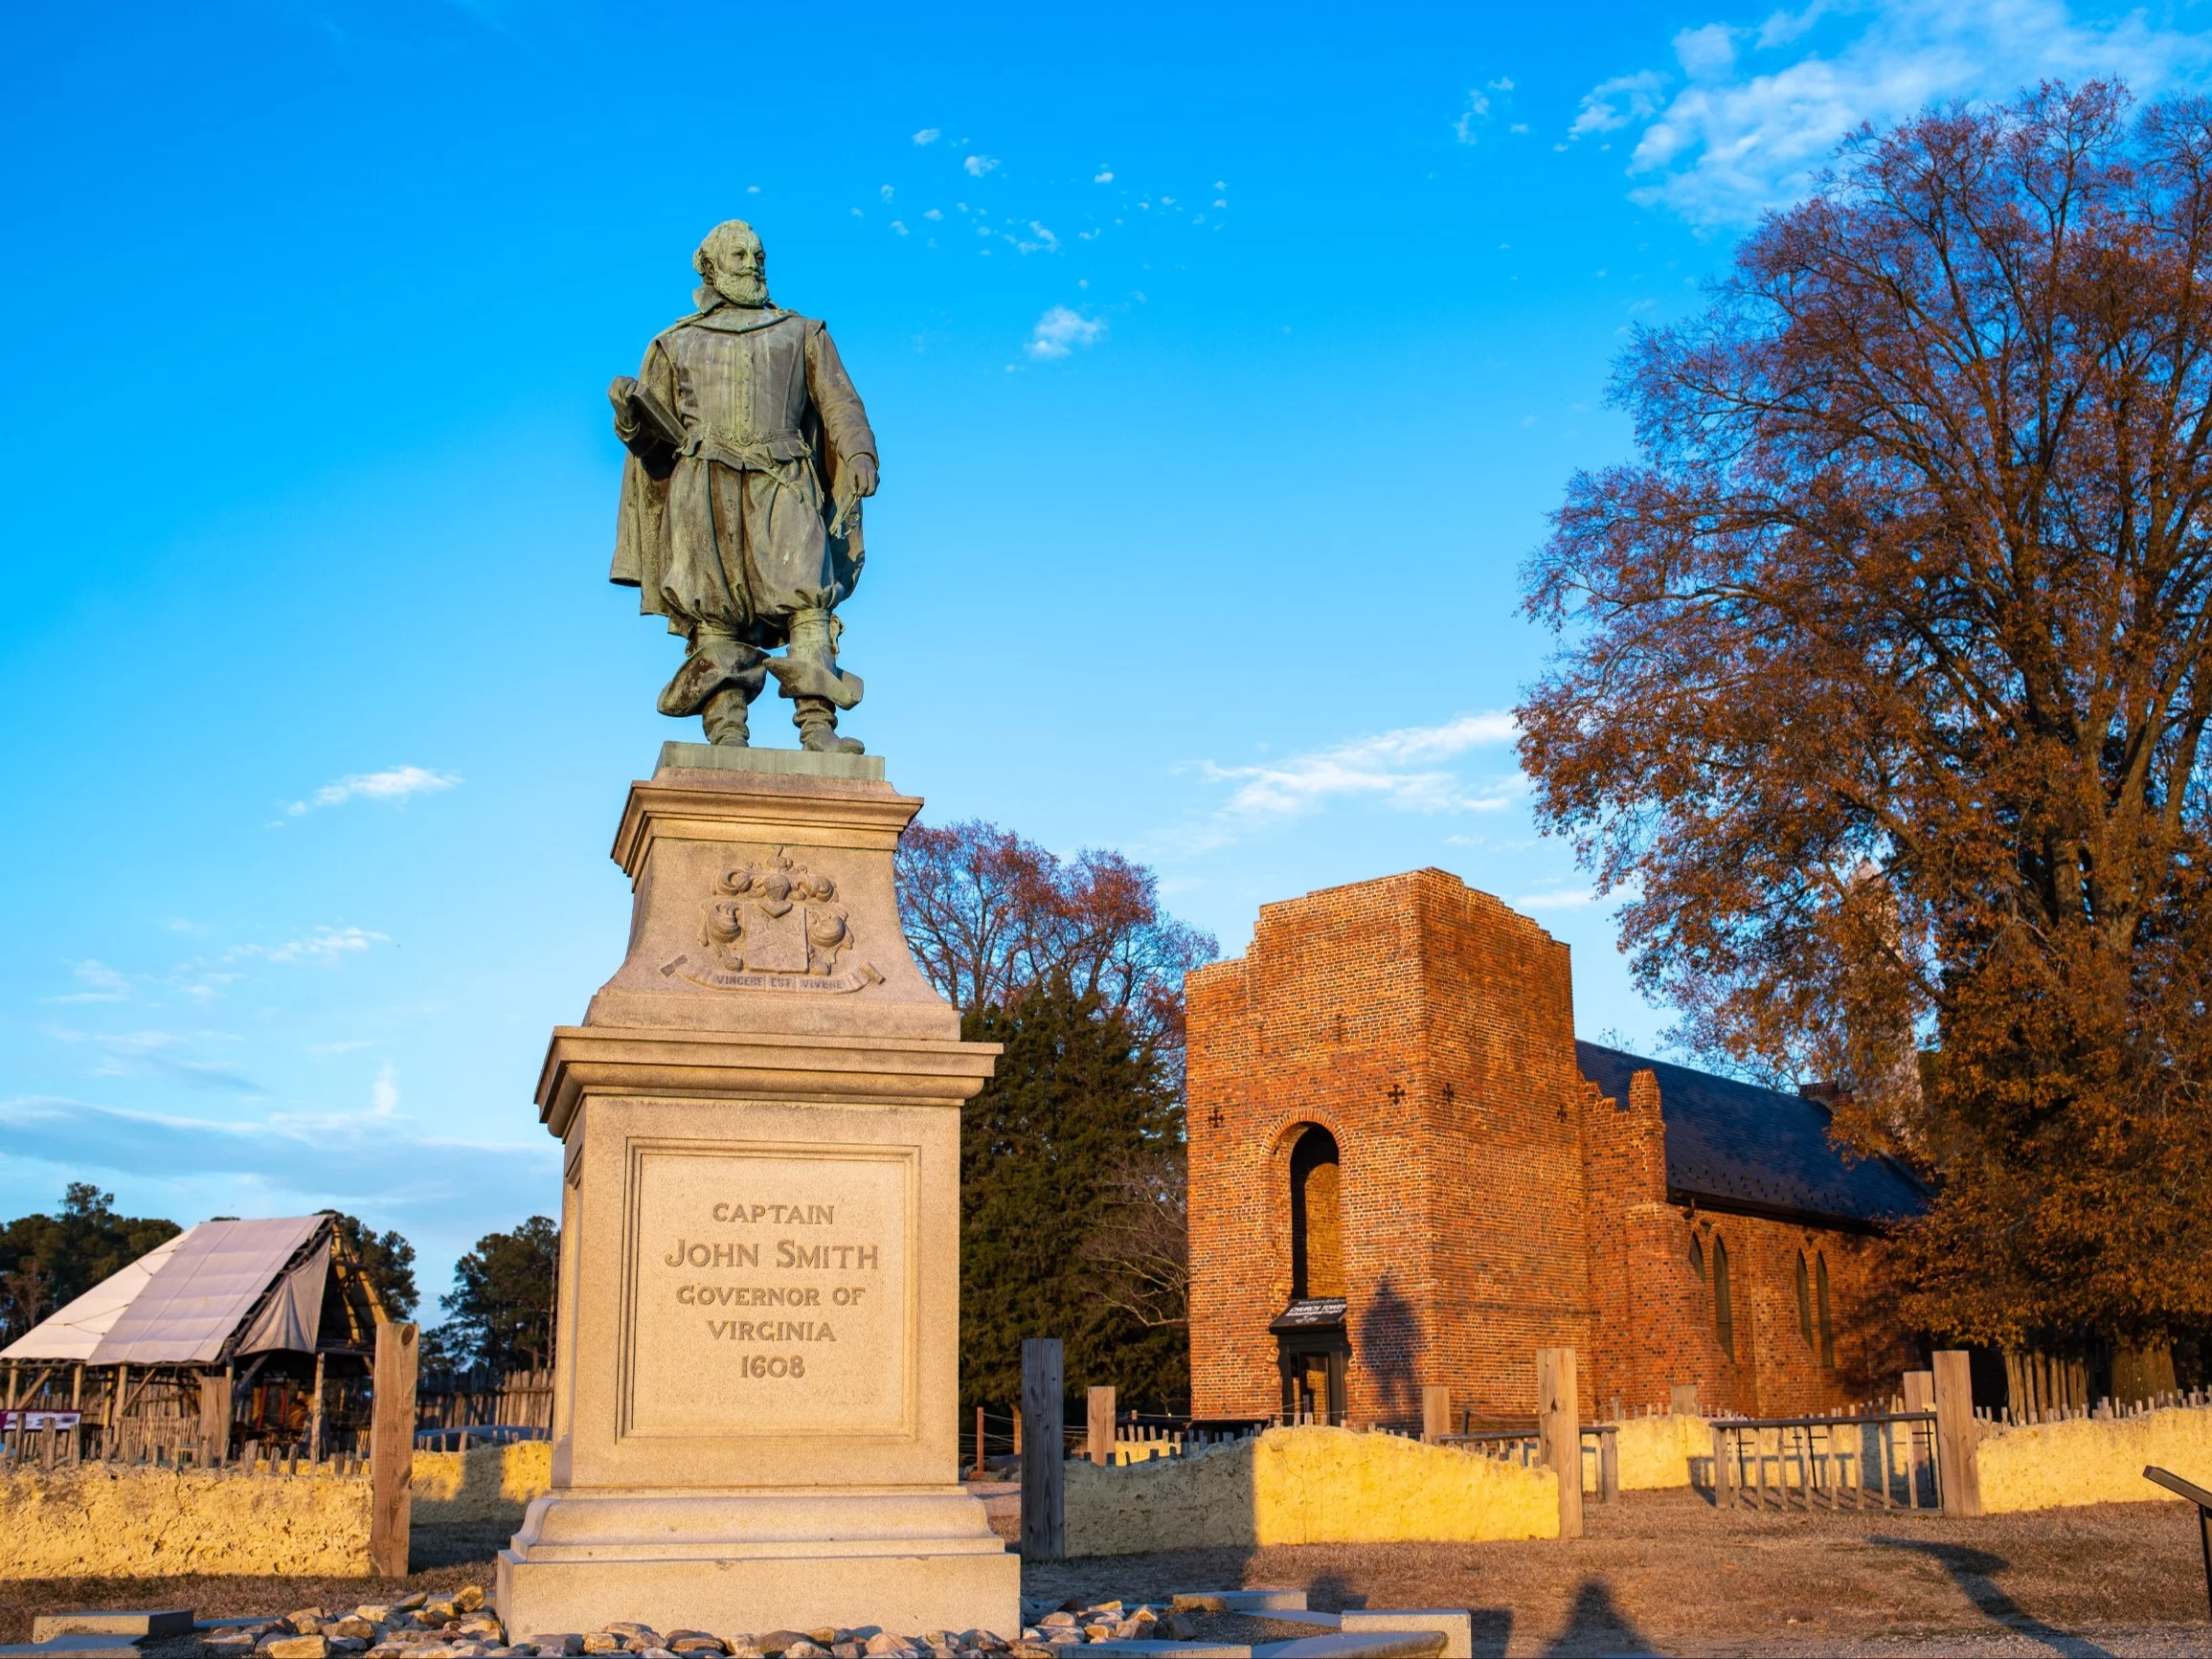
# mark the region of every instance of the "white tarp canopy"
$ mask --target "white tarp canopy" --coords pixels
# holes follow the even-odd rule
[[[219,1359],[228,1339],[260,1308],[233,1352],[244,1354],[278,1350],[314,1351],[330,1255],[326,1217],[214,1222],[194,1226],[117,1272],[0,1351],[0,1358],[81,1360],[97,1364],[207,1364]],[[301,1254],[320,1229],[323,1235],[315,1248]]]

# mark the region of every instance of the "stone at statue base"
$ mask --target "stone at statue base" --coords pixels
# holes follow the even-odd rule
[[[565,1146],[552,1485],[499,1559],[497,1603],[509,1636],[596,1629],[617,1621],[733,1633],[824,1626],[1018,1631],[1019,1565],[958,1481],[958,1199],[960,1104],[988,1079],[997,1048],[959,1041],[957,1014],[922,979],[899,934],[891,853],[920,802],[881,782],[880,760],[668,744],[653,780],[633,786],[614,852],[636,889],[629,954],[577,1026],[556,1029],[538,1088],[541,1116]]]

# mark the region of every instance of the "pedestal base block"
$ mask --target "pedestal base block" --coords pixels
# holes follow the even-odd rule
[[[514,1641],[627,1623],[727,1634],[870,1625],[910,1637],[935,1630],[1019,1632],[1019,1566],[958,1480],[959,1109],[989,1078],[998,1047],[960,1041],[959,1016],[921,975],[900,931],[892,856],[920,801],[893,792],[870,758],[673,745],[653,779],[633,785],[615,850],[636,891],[629,951],[579,1026],[556,1029],[537,1091],[542,1120],[564,1145],[550,1484],[498,1564],[496,1607]]]
[[[981,1501],[953,1490],[929,1494],[903,1489],[879,1491],[721,1493],[667,1491],[565,1491],[535,1499],[497,1568],[497,1599],[511,1641],[542,1633],[585,1632],[617,1621],[637,1621],[659,1630],[703,1628],[720,1635],[870,1625],[899,1634],[985,1628],[1011,1638],[1020,1631],[1019,1561],[989,1528]]]

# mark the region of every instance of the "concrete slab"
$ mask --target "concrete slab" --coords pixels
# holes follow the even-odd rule
[[[1369,1632],[1441,1631],[1447,1638],[1442,1659],[1472,1659],[1472,1615],[1467,1609],[1349,1609],[1341,1615],[1341,1627],[1345,1633]]]
[[[1451,1637],[1442,1629],[1332,1634],[1260,1645],[1117,1639],[1084,1644],[1079,1650],[1084,1659],[1442,1659]]]
[[[1345,1631],[1335,1634],[1299,1638],[1280,1643],[1254,1646],[1252,1659],[1441,1659],[1448,1638],[1443,1631],[1423,1631],[1356,1633]]]
[[[44,1642],[53,1637],[71,1634],[105,1634],[138,1637],[166,1637],[190,1634],[194,1627],[194,1612],[191,1609],[162,1609],[154,1610],[90,1610],[39,1615],[34,1621],[32,1635],[34,1644]]]
[[[78,1633],[56,1636],[34,1644],[0,1646],[0,1659],[33,1659],[36,1656],[51,1656],[55,1659],[143,1659],[139,1648],[127,1637],[91,1633]]]

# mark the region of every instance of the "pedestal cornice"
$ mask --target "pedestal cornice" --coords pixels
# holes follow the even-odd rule
[[[811,1036],[581,1026],[555,1027],[535,1094],[542,1121],[554,1135],[564,1137],[578,1105],[591,1092],[732,1100],[761,1099],[835,1104],[839,1102],[957,1106],[982,1089],[1003,1049],[997,1044],[911,1039]]]
[[[847,780],[693,770],[663,773],[632,784],[610,855],[635,882],[657,838],[725,842],[737,823],[751,839],[798,845],[891,852],[923,801],[899,794],[889,785]]]

